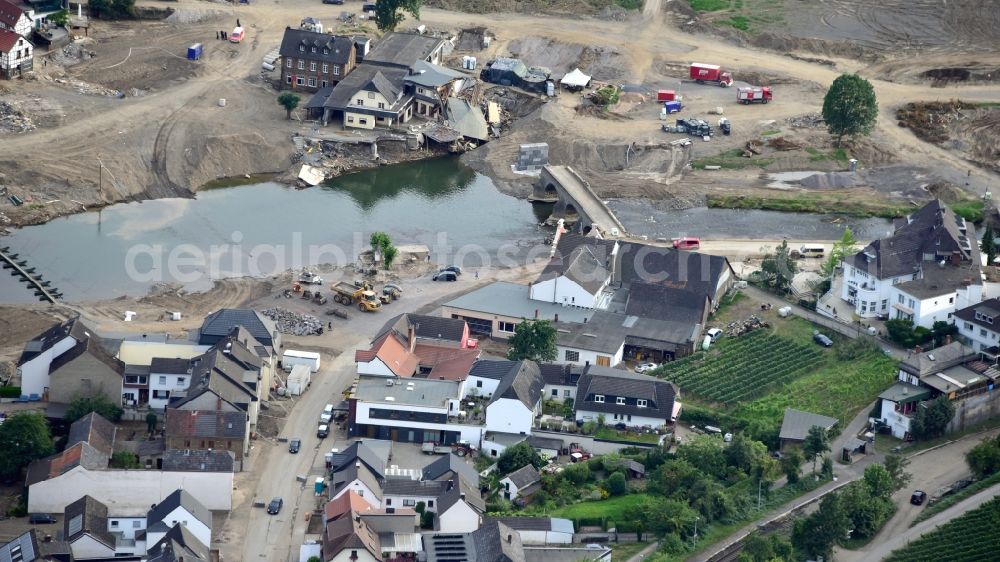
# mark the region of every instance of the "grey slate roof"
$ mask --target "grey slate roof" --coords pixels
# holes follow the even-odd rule
[[[108,468],[109,455],[95,448],[85,441],[68,447],[63,451],[46,458],[34,461],[28,467],[26,477],[26,486],[30,486],[35,483],[60,476],[79,466],[83,467],[89,470],[102,470]]]
[[[424,480],[446,480],[461,477],[467,480],[474,486],[479,487],[479,474],[474,467],[465,461],[464,459],[453,454],[447,454],[440,457],[431,463],[425,466],[422,472]]]
[[[424,480],[420,481],[399,478],[386,480],[382,487],[382,492],[384,496],[390,496],[438,497],[447,489],[448,485],[447,481]]]
[[[593,314],[587,323],[557,322],[557,343],[561,346],[613,354],[624,344],[672,350],[691,343],[700,331],[701,323],[693,321],[678,321],[667,319],[657,319],[598,310]]]
[[[233,472],[235,464],[235,458],[232,452],[221,450],[194,450],[166,449],[163,456],[163,471],[217,472]]]
[[[308,100],[305,105],[305,109],[322,109],[326,101],[333,92],[334,86],[327,86],[319,89]]]
[[[562,321],[581,322],[593,315],[593,310],[576,307],[565,307],[560,304],[548,303],[530,299],[528,286],[499,280],[472,291],[447,302],[444,306],[507,317],[518,318],[533,318],[537,315],[539,319],[553,319],[557,314]]]
[[[178,524],[172,527],[161,540],[148,548],[148,555],[147,562],[177,562],[210,561],[210,556],[209,546],[203,544],[183,525]]]
[[[677,388],[670,382],[650,376],[594,365],[588,365],[579,381],[575,409],[608,414],[633,415],[671,420],[674,404],[679,396]],[[626,404],[621,405],[616,404],[616,397],[626,397]],[[637,399],[647,399],[647,406],[642,407],[637,406]],[[595,395],[604,395],[604,403],[594,402]]]
[[[521,489],[540,480],[540,475],[533,465],[528,464],[508,474],[505,478],[509,479],[518,489]]]
[[[71,543],[86,534],[113,550],[116,544],[115,538],[108,530],[108,513],[107,506],[92,497],[86,495],[66,506],[64,522],[64,536],[66,541]]]
[[[352,38],[321,33],[290,27],[286,27],[280,48],[281,57],[289,57],[320,61],[338,64],[348,64],[354,47],[354,42]],[[305,51],[300,51],[300,46],[305,48]],[[316,52],[311,51],[315,46]]]
[[[408,335],[408,330],[412,326],[418,339],[441,340],[461,344],[466,324],[464,320],[411,313],[405,313],[396,316],[387,321],[372,340],[373,343],[388,331],[392,330],[406,339]]]
[[[527,441],[530,446],[537,449],[541,449],[558,450],[562,449],[563,441],[555,438],[547,438],[532,434],[527,437]]]
[[[499,359],[480,359],[474,363],[472,368],[469,373],[470,377],[474,376],[476,377],[496,380],[500,380],[511,371],[516,362],[514,361]]]
[[[567,233],[561,235],[557,244],[556,251],[535,282],[543,281],[565,275],[570,275],[569,271],[574,262],[582,255],[583,259],[572,274],[575,277],[599,277],[604,274],[600,281],[606,278],[613,255],[616,242],[573,233]]]
[[[486,523],[471,534],[475,552],[475,562],[524,562],[524,550],[519,533],[503,523],[494,520]]]
[[[215,346],[207,352],[191,361],[192,374],[190,384],[185,396],[170,402],[169,407],[177,408],[206,392],[213,392],[224,400],[245,410],[249,409],[249,403],[259,400],[257,396],[243,381],[248,370],[259,370],[259,366],[248,365],[239,359],[240,344],[234,342],[229,354]],[[219,342],[225,342],[230,340],[223,339]]]
[[[800,441],[805,439],[810,429],[815,426],[823,427],[827,431],[839,422],[836,418],[829,417],[793,409],[791,408],[786,408],[779,434],[780,439],[796,440]]]
[[[74,328],[78,322],[78,318],[74,318],[64,322],[54,325],[25,344],[21,355],[18,360],[19,366],[33,359],[42,353],[50,349],[58,342],[72,335]]]
[[[889,388],[879,394],[878,398],[887,400],[898,403],[907,403],[925,400],[930,397],[932,391],[930,388],[918,386],[903,382],[897,381]]]
[[[276,329],[274,323],[257,311],[248,309],[221,309],[205,317],[199,332],[199,344],[206,345],[211,345],[230,334],[234,328],[242,326],[261,344],[273,347],[277,347],[273,339]]]
[[[547,363],[539,365],[541,375],[545,385],[570,386],[576,386],[582,372],[579,368],[569,364],[561,364]]]
[[[730,264],[725,257],[715,256],[687,251],[681,251],[632,242],[622,242],[619,249],[618,266],[614,281],[629,287],[636,282],[651,282],[670,287],[689,290],[692,294],[707,295],[713,302],[722,295],[716,295],[717,287],[723,274],[728,270],[733,275]]]
[[[433,64],[422,60],[417,60],[410,68],[410,74],[405,78],[405,82],[429,88],[438,88],[458,79],[464,78],[466,75],[462,73],[443,66]]]
[[[983,328],[993,332],[1000,332],[1000,299],[996,298],[992,298],[956,311],[954,315],[956,318]],[[977,312],[992,319],[992,322],[975,318]]]
[[[382,498],[382,487],[383,483],[377,475],[363,463],[351,463],[344,466],[339,470],[331,473],[331,496],[335,495],[339,492],[347,485],[356,480],[358,480],[365,484],[378,498]],[[390,479],[385,482],[407,481],[403,479]]]
[[[516,363],[501,381],[486,407],[500,399],[517,399],[529,409],[533,409],[540,399],[544,384],[542,380],[538,364],[532,361],[523,360]]]
[[[369,64],[367,59],[364,63],[360,64],[342,80],[336,84],[323,106],[329,108],[342,111],[347,108],[358,110],[366,109],[358,106],[351,107],[354,97],[360,90],[373,91],[380,91],[393,106],[377,111],[388,112],[398,111],[407,98],[403,96],[397,100],[398,95],[403,91],[403,80],[408,70],[402,68],[382,67]]]
[[[625,311],[627,315],[680,322],[701,323],[710,307],[710,297],[704,294],[694,293],[688,290],[651,283],[638,282],[631,285]]]
[[[382,37],[364,58],[365,63],[388,67],[395,67],[406,70],[418,60],[425,60],[431,56],[433,52],[441,46],[443,40],[433,36],[409,33],[392,32]]]
[[[151,526],[156,523],[163,521],[165,517],[177,508],[182,507],[195,518],[211,529],[213,521],[211,512],[200,503],[195,497],[185,490],[178,489],[169,495],[162,501],[150,509],[147,515],[147,526]]]
[[[846,261],[880,279],[886,279],[916,273],[923,267],[931,267],[931,261],[950,258],[957,251],[963,266],[969,269],[974,279],[978,279],[980,259],[974,227],[959,217],[940,200],[935,199],[909,216],[906,222],[901,221],[892,235],[875,241]],[[932,256],[933,260],[925,260],[925,256]]]
[[[489,137],[489,128],[481,109],[462,98],[450,97],[447,102],[446,111],[446,118],[448,125],[466,137],[485,142]]]
[[[39,539],[37,529],[32,529],[16,537],[6,544],[0,544],[0,562],[48,562],[52,561],[63,562],[73,562],[73,556],[70,546],[67,542],[59,540],[51,540],[47,542]]]
[[[188,373],[191,363],[191,359],[173,358],[161,358],[157,357],[152,359],[147,372],[161,374],[175,374],[179,375]]]
[[[445,513],[450,508],[463,499],[464,493],[464,500],[468,505],[481,514],[486,511],[486,503],[482,496],[478,487],[474,486],[462,477],[458,477],[451,488],[445,488],[438,497],[437,510],[439,514]]]
[[[66,450],[80,442],[86,442],[99,451],[109,456],[113,455],[116,432],[116,426],[110,421],[96,413],[92,412],[71,424],[66,446]]]
[[[385,464],[378,454],[371,448],[360,440],[353,443],[341,451],[333,455],[331,471],[336,472],[344,468],[357,462],[361,462],[369,468],[373,474],[379,478],[383,478],[385,473]]]
[[[956,341],[950,344],[939,347],[933,350],[911,355],[899,363],[899,368],[911,374],[921,377],[937,373],[949,368],[979,358],[974,349]]]

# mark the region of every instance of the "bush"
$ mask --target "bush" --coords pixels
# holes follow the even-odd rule
[[[107,19],[130,19],[134,17],[134,0],[90,0],[88,8],[90,15],[98,18]]]
[[[420,515],[420,525],[422,529],[434,529],[434,512],[425,512]]]
[[[0,388],[0,398],[16,398],[20,397],[22,388],[19,386],[5,386]]]
[[[80,419],[93,411],[112,422],[119,421],[123,413],[123,409],[103,395],[93,395],[91,396],[84,396],[75,398],[70,404],[65,414],[65,419],[69,424]]]
[[[566,467],[562,474],[564,478],[576,485],[580,485],[588,481],[591,477],[591,471],[587,463],[576,463]]]
[[[620,98],[620,90],[615,85],[607,85],[597,90],[593,95],[593,99],[594,103],[605,108],[612,106],[618,103]]]
[[[138,469],[142,467],[138,458],[135,454],[125,451],[121,451],[113,454],[110,463],[111,468],[128,469]]]

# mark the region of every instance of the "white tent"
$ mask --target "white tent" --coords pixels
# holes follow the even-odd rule
[[[578,67],[571,72],[565,75],[561,80],[561,84],[568,87],[575,87],[582,88],[587,86],[591,80],[591,76],[585,75]]]

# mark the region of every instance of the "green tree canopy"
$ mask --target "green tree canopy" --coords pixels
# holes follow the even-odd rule
[[[850,228],[845,228],[841,238],[834,245],[827,259],[824,263],[821,269],[821,273],[826,277],[832,276],[842,260],[854,254],[857,242]]]
[[[797,265],[790,255],[787,241],[783,241],[773,252],[765,254],[762,260],[760,274],[762,282],[767,286],[779,292],[787,292],[797,270]]]
[[[49,22],[53,24],[58,26],[63,27],[67,25],[69,21],[69,13],[67,9],[63,9],[56,12],[49,14],[46,18]]]
[[[527,442],[522,442],[518,444],[507,448],[498,459],[497,464],[497,470],[500,475],[506,475],[530,464],[537,468],[544,466],[545,462]]]
[[[997,439],[986,439],[974,447],[966,453],[966,461],[970,469],[976,477],[980,479],[985,478],[1000,471],[1000,446]]]
[[[54,451],[54,446],[49,427],[42,414],[22,412],[14,414],[0,426],[0,475],[9,477],[18,475],[21,469],[37,459],[51,455]]]
[[[414,19],[420,20],[419,12],[424,0],[379,0],[376,3],[376,25],[380,31],[393,31],[405,18],[403,12],[409,13]]]
[[[919,439],[933,438],[943,435],[948,425],[954,417],[955,408],[951,401],[944,395],[940,395],[935,400],[919,404],[911,419],[910,431],[913,436]]]
[[[292,111],[296,109],[300,102],[300,97],[292,92],[283,92],[277,97],[277,101],[286,111],[286,118],[290,120]]]
[[[981,251],[987,256],[987,265],[993,265],[994,260],[997,256],[998,250],[995,240],[996,236],[992,224],[986,223],[982,237]]]
[[[385,268],[390,268],[398,253],[397,249],[392,243],[390,236],[384,232],[373,232],[370,237],[370,242],[373,252],[380,254]]]
[[[627,477],[621,472],[615,472],[609,476],[606,482],[606,489],[611,496],[618,496],[626,494],[628,491]]]
[[[800,559],[831,559],[834,544],[844,536],[850,525],[850,521],[844,508],[839,494],[829,494],[823,498],[817,511],[804,518],[797,519],[794,524],[792,535],[792,543]]]
[[[64,416],[67,422],[71,423],[80,419],[92,412],[94,412],[111,421],[116,422],[120,420],[123,413],[122,408],[102,394],[78,397],[72,400],[68,407]]]
[[[892,514],[894,508],[892,502],[886,497],[870,494],[870,486],[867,481],[868,477],[868,470],[866,470],[866,482],[852,482],[836,495],[841,497],[842,504],[849,520],[853,538],[868,538],[874,536]],[[882,465],[871,465],[867,468],[880,467]],[[880,479],[888,473],[880,474]]]
[[[784,473],[789,484],[793,484],[798,483],[801,472],[801,466],[804,460],[802,453],[797,448],[793,448],[783,454],[780,462],[783,474]]]
[[[829,439],[826,430],[820,426],[814,426],[810,428],[802,447],[805,459],[813,463],[813,472],[815,473],[817,458],[825,452],[830,450]]]
[[[883,464],[888,472],[892,480],[894,492],[903,489],[910,482],[912,475],[905,470],[909,464],[909,460],[899,454],[891,453],[887,455]]]
[[[825,96],[822,111],[822,115],[830,133],[836,136],[838,146],[844,135],[869,135],[877,119],[878,113],[878,107],[873,85],[868,81],[855,74],[844,74],[835,79]]]
[[[872,496],[879,498],[888,499],[895,491],[895,484],[892,476],[886,468],[881,464],[871,464],[865,468],[863,476],[863,481],[868,493]]]
[[[515,361],[520,360],[528,360],[548,362],[553,361],[557,358],[557,349],[556,345],[557,331],[550,320],[523,320],[515,328],[514,336],[509,339],[508,359]]]

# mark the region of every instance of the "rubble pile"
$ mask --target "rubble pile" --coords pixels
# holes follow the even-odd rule
[[[749,315],[746,319],[730,323],[726,327],[725,332],[728,337],[736,337],[757,329],[769,327],[769,324],[760,317],[756,315]]]
[[[65,46],[51,55],[52,61],[63,66],[71,66],[83,61],[96,57],[96,53],[86,48],[79,43],[72,43]]]
[[[74,79],[62,78],[55,78],[54,81],[59,84],[67,85],[77,90],[80,94],[91,95],[96,95],[122,98],[123,94],[117,90],[115,90],[98,85]]]
[[[284,334],[300,336],[323,334],[323,323],[315,316],[293,312],[279,307],[275,307],[261,311],[264,315],[275,322],[278,331]]]
[[[779,151],[785,151],[796,150],[802,147],[798,144],[788,140],[783,137],[774,137],[767,140],[767,145]]]
[[[809,113],[804,115],[789,117],[786,121],[792,128],[805,128],[820,127],[824,125],[824,120],[821,114],[817,113]]]
[[[11,133],[23,133],[31,131],[35,129],[35,125],[33,121],[13,104],[5,101],[0,101],[0,134]]]

